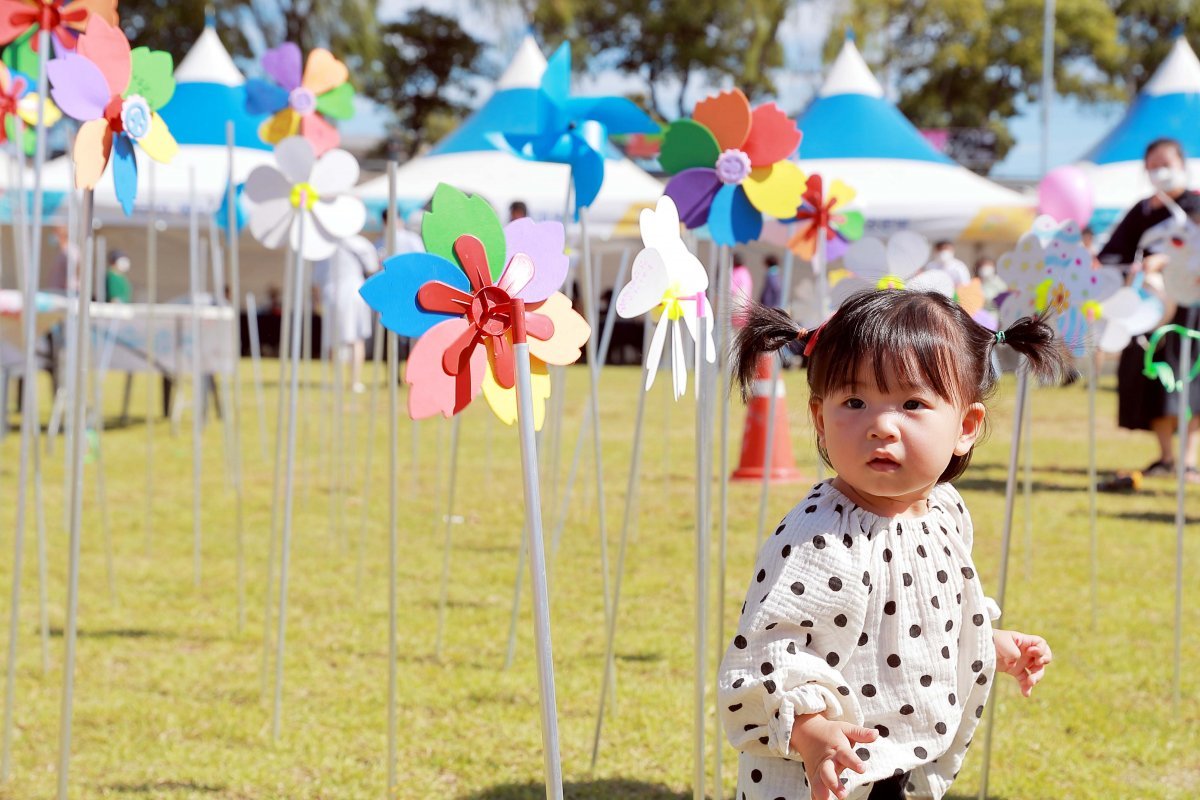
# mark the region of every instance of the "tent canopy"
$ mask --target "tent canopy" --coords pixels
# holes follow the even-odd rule
[[[855,205],[865,213],[869,233],[883,234],[909,228],[931,238],[963,239],[973,241],[1015,241],[1033,220],[1032,201],[965,169],[937,151],[883,95],[882,89],[851,38],[847,38],[820,91],[798,120],[804,135],[800,150],[800,166],[807,174],[820,174],[827,182],[838,178],[858,191]]]
[[[419,208],[429,200],[439,183],[448,183],[466,192],[483,196],[504,218],[512,201],[525,201],[531,216],[543,219],[560,219],[566,209],[570,172],[566,165],[528,161],[499,148],[493,137],[517,114],[525,114],[548,62],[532,37],[526,37],[496,86],[496,92],[456,130],[444,138],[429,153],[403,164],[397,172],[398,197],[401,210]],[[624,157],[608,158],[604,184],[588,215],[594,234],[601,236],[637,236],[640,209],[653,206],[664,190],[662,183]],[[383,176],[360,185],[355,191],[377,215],[387,204],[387,177]]]

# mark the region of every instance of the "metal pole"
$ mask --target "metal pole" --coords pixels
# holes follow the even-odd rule
[[[195,586],[199,587],[201,580],[201,543],[202,537],[201,492],[202,468],[201,437],[205,414],[206,394],[200,366],[201,347],[199,319],[199,295],[201,283],[199,256],[199,217],[195,179],[195,167],[189,169],[189,255],[190,307],[191,366],[193,413],[192,427],[193,493],[193,569]]]
[[[237,634],[241,636],[245,623],[245,588],[242,461],[241,436],[241,385],[240,374],[241,352],[241,292],[236,197],[234,182],[235,137],[234,124],[231,120],[226,122],[226,136],[229,177],[226,193],[227,209],[227,248],[230,270],[230,295],[233,314],[232,341],[233,374],[230,378],[232,391],[232,407],[226,410],[232,427],[233,450],[232,465],[232,477],[235,494],[236,516],[237,602]]]
[[[1181,701],[1181,679],[1184,575],[1184,537],[1187,518],[1185,508],[1187,477],[1187,449],[1191,416],[1190,393],[1192,358],[1192,337],[1185,333],[1181,343],[1179,405],[1177,416],[1178,424],[1179,453],[1177,459],[1176,557],[1174,665],[1172,697],[1174,709],[1178,712]],[[1194,331],[1200,324],[1200,308],[1193,306],[1188,311],[1186,328]]]
[[[443,643],[448,595],[448,587],[451,559],[452,531],[461,420],[461,416],[456,414],[451,423],[450,468],[447,496],[442,568],[439,595],[438,616],[435,643],[435,658],[440,661],[443,654]]]
[[[155,410],[154,403],[156,376],[154,369],[156,362],[155,316],[157,300],[157,253],[156,168],[154,159],[148,159],[149,206],[147,226],[147,292],[146,315],[146,340],[147,362],[150,368],[146,376],[146,420],[144,540],[145,555],[150,556],[152,548],[154,480],[154,456]]]
[[[1054,70],[1055,0],[1044,0],[1042,53],[1042,72],[1040,109],[1041,125],[1040,174],[1044,176],[1048,171],[1049,165],[1050,122],[1050,108],[1054,92]]]

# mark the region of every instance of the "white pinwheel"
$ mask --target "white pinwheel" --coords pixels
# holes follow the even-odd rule
[[[669,327],[671,332],[673,387],[676,400],[686,392],[687,377],[680,321],[685,325],[698,350],[697,328],[700,315],[712,321],[712,308],[704,294],[708,287],[708,277],[701,263],[682,241],[678,211],[673,200],[665,195],[659,199],[656,210],[643,209],[639,220],[644,247],[633,261],[630,281],[621,290],[616,299],[616,311],[623,318],[633,318],[658,309],[660,316],[647,353],[645,390],[651,389],[657,372]],[[710,364],[716,361],[711,322],[706,328],[705,357]]]
[[[839,281],[830,293],[831,305],[836,308],[852,295],[866,290],[904,288],[922,291],[935,291],[953,298],[955,290],[952,278],[943,270],[920,271],[928,262],[931,250],[928,242],[922,235],[909,231],[901,231],[891,235],[886,244],[876,237],[865,237],[851,244],[843,257],[843,265],[851,275]]]
[[[292,249],[301,249],[301,258],[314,261],[332,257],[339,241],[361,232],[366,220],[366,210],[361,200],[348,194],[358,180],[359,166],[355,158],[345,150],[331,148],[318,159],[311,144],[304,137],[294,136],[279,142],[274,151],[278,168],[267,165],[258,166],[248,176],[245,186],[245,197],[252,205],[249,215],[249,227],[255,238],[269,249],[278,249],[286,240]],[[304,232],[302,244],[299,237],[302,219]]]
[[[1101,312],[1098,322],[1098,334],[1095,341],[1096,349],[1108,353],[1118,353],[1124,350],[1134,338],[1149,332],[1158,326],[1165,314],[1164,304],[1158,297],[1135,284],[1120,288],[1101,304]]]
[[[1193,306],[1200,305],[1200,227],[1188,220],[1181,233],[1172,238],[1164,250],[1169,259],[1163,274],[1166,295],[1182,306]]]

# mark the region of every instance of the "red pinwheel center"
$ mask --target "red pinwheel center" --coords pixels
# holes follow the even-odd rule
[[[715,167],[719,179],[726,184],[740,184],[749,176],[752,168],[749,156],[743,151],[736,149],[727,149],[718,157]]]
[[[44,0],[40,5],[38,17],[38,23],[41,30],[52,31],[59,27],[62,22],[62,17],[58,6],[51,0]]]
[[[511,298],[508,293],[494,285],[488,285],[478,290],[474,295],[467,311],[468,320],[483,334],[494,337],[502,335],[512,327],[511,310]]]
[[[0,94],[0,118],[6,117],[16,113],[18,109],[18,99],[15,90],[13,94]]]
[[[306,116],[314,112],[317,104],[316,95],[310,90],[302,86],[292,89],[289,95],[289,105],[294,111],[302,116]]]
[[[124,132],[124,123],[122,117],[124,106],[123,98],[119,96],[113,96],[104,110],[104,117],[110,128],[113,133],[120,133]]]

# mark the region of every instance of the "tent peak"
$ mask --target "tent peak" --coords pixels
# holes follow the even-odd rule
[[[863,58],[855,43],[853,34],[848,34],[840,51],[829,71],[823,85],[818,93],[818,97],[827,97],[845,94],[854,94],[882,98],[885,93]]]
[[[532,35],[526,34],[508,66],[496,84],[496,91],[523,88],[538,88],[547,65],[547,60]]]
[[[176,83],[209,83],[234,87],[243,85],[245,81],[244,76],[237,68],[213,26],[207,25],[187,54],[178,65],[174,74]]]
[[[1144,95],[1155,96],[1179,93],[1200,93],[1200,60],[1183,35],[1176,38],[1168,55],[1142,90]]]

